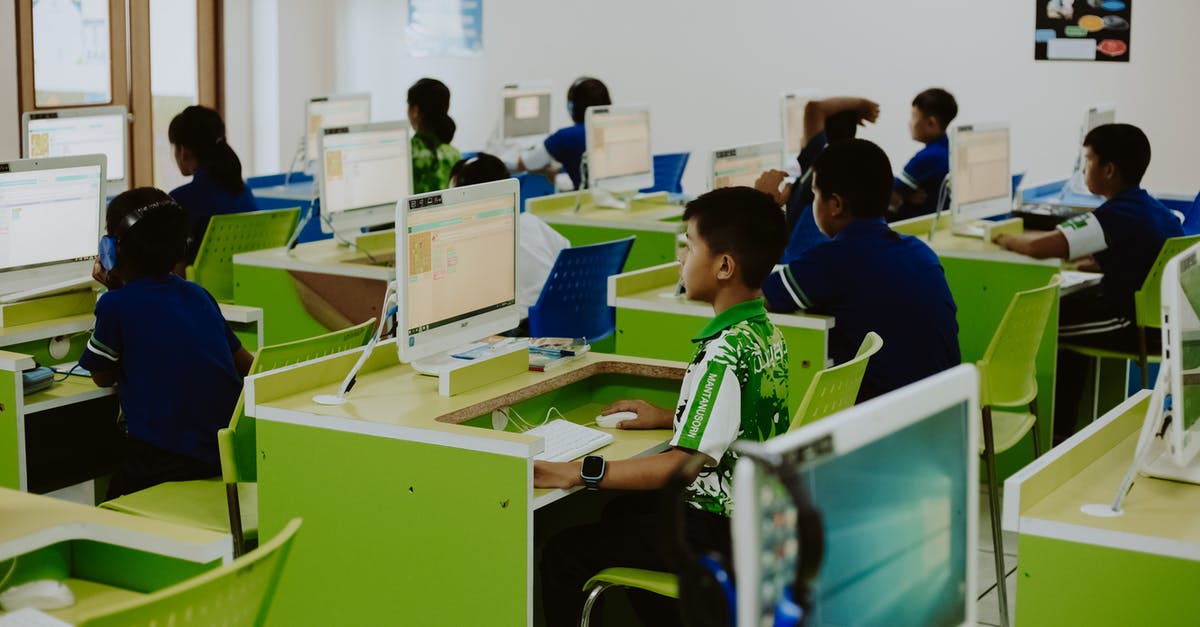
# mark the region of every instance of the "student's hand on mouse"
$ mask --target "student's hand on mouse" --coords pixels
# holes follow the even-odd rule
[[[581,470],[579,462],[553,462],[534,460],[534,488],[549,488],[568,489],[583,484],[580,475]]]
[[[788,173],[778,170],[769,170],[762,173],[756,181],[754,185],[755,189],[771,196],[779,206],[786,204],[791,188],[790,184],[781,190],[781,186]]]
[[[656,407],[642,400],[624,400],[613,403],[601,410],[601,416],[617,412],[633,412],[637,414],[637,418],[624,420],[617,424],[618,429],[670,429],[673,425],[673,414],[668,410]]]

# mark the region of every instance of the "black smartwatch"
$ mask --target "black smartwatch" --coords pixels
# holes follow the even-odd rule
[[[598,491],[600,482],[604,476],[606,468],[606,461],[602,456],[590,455],[583,458],[581,469],[581,477],[587,490],[592,491]]]

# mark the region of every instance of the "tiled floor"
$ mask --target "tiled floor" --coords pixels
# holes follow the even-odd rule
[[[980,501],[977,570],[978,592],[977,621],[979,625],[996,626],[1000,625],[1000,619],[993,548],[993,541],[990,524],[989,503],[986,488],[981,488],[979,500]],[[1003,531],[1004,568],[1005,568],[1010,622],[1014,623],[1016,590],[1017,542],[1016,534]]]

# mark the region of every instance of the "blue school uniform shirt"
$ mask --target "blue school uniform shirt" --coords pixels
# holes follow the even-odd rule
[[[895,219],[905,219],[935,212],[942,181],[949,172],[949,147],[948,138],[944,133],[941,137],[929,143],[912,157],[894,181],[894,188],[903,195],[905,192],[920,189],[926,193],[928,199],[921,205],[902,204]]]
[[[189,212],[191,220],[191,231],[186,262],[193,262],[211,217],[217,215],[251,212],[257,209],[255,198],[247,185],[238,193],[227,192],[212,176],[206,167],[197,168],[191,181],[171,191],[170,195],[178,204]]]
[[[172,274],[138,279],[100,296],[95,309],[95,329],[80,360],[80,366],[93,372],[117,371],[118,393],[130,435],[150,445],[219,467],[216,432],[229,424],[243,382],[232,356],[241,346],[224,319],[215,300],[200,286]]]
[[[814,195],[811,188],[809,170],[828,145],[827,134],[822,130],[802,149],[797,158],[801,175],[792,188],[786,206],[787,223],[790,229],[789,241],[780,263],[790,263],[815,244],[830,240],[819,229],[816,224],[812,205]]]
[[[585,126],[582,122],[559,130],[549,136],[544,142],[544,146],[549,154],[563,166],[563,170],[568,174],[576,189],[580,188],[581,180],[581,163],[583,154],[586,150]]]
[[[1134,316],[1134,293],[1141,288],[1166,239],[1183,236],[1183,229],[1177,217],[1141,187],[1135,187],[1113,197],[1091,212],[1080,215],[1059,225],[1058,229],[1067,238],[1070,258],[1092,255],[1104,274],[1101,283],[1102,298],[1106,303],[1132,320]]]
[[[869,362],[859,396],[859,401],[885,393],[960,364],[956,307],[937,255],[924,243],[912,236],[903,236],[891,230],[882,217],[853,221],[827,242],[813,246],[793,262],[773,271],[762,288],[772,311],[791,312],[802,310],[836,317],[828,342],[830,356],[837,365],[853,359],[867,333],[874,331],[883,338],[883,347]]]

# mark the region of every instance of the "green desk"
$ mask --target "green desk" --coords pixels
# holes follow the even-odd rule
[[[1124,502],[1124,515],[1113,518],[1097,518],[1080,512],[1083,504],[1111,503],[1133,456],[1151,392],[1142,390],[1064,443],[1005,481],[1003,529],[1018,534],[1019,559],[1017,575],[1016,624],[1024,626],[1051,625],[1196,625],[1195,582],[1200,580],[1200,486],[1140,476]]]
[[[710,305],[677,297],[675,292],[679,277],[679,262],[674,262],[609,277],[609,305],[615,308],[616,327],[614,353],[638,357],[690,361],[695,347],[692,338],[714,315]],[[828,332],[835,324],[833,317],[802,314],[772,314],[769,318],[781,331],[789,348],[789,405],[792,412],[798,408],[814,375],[827,365]]]
[[[18,561],[6,586],[39,579],[62,580],[74,593],[76,602],[73,606],[47,613],[63,621],[75,623],[106,608],[132,600],[210,570],[232,560],[232,543],[228,535],[85,506],[48,497],[0,488],[0,569],[7,573],[11,558]]]
[[[281,248],[242,253],[233,256],[234,302],[262,309],[266,344],[271,345],[302,339],[349,327],[381,314],[380,309],[387,284],[395,278],[395,232],[391,231],[362,235],[355,249],[331,239],[301,244],[291,251]]]
[[[527,200],[526,211],[538,217],[569,240],[573,247],[616,240],[633,235],[637,236],[625,266],[625,270],[635,270],[675,261],[678,235],[685,232],[686,226],[681,220],[684,207],[668,203],[666,194],[650,194],[646,198],[629,201],[630,208],[626,210],[594,207],[589,192],[582,192],[579,211],[575,210],[577,193],[572,192]]]
[[[573,421],[590,422],[606,403],[633,395],[669,408],[677,399],[683,364],[590,353],[552,373],[527,372],[454,397],[437,396],[437,379],[420,375],[398,362],[394,342],[381,343],[364,367],[346,404],[334,407],[315,405],[312,395],[332,392],[360,354],[356,351],[249,378],[246,388],[246,414],[256,417],[260,530],[265,538],[279,532],[292,516],[304,518],[304,534],[295,544],[275,598],[270,619],[276,625],[318,624],[531,625],[534,619],[534,533],[545,533],[546,511],[590,502],[594,495],[585,492],[564,501],[570,490],[532,490],[532,457],[541,450],[541,440],[525,434],[491,429],[491,411],[512,406],[527,420],[538,421],[552,405]],[[598,452],[612,460],[664,450],[670,431],[614,431],[615,441]]]

